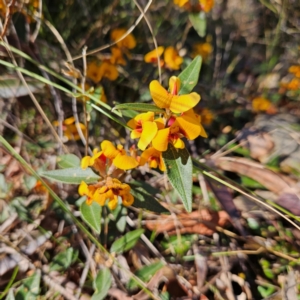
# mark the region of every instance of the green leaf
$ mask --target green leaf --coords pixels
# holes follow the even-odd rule
[[[139,208],[146,209],[153,212],[160,213],[170,213],[167,209],[160,204],[155,198],[144,189],[142,187],[138,187],[140,188],[131,189],[131,194],[134,196],[135,200],[133,204],[133,207]]]
[[[97,182],[100,177],[91,170],[93,169],[88,168],[84,170],[83,169],[79,167],[80,168],[70,168],[58,170],[48,171],[41,171],[40,176],[56,181],[71,184],[80,184],[82,180],[89,184]]]
[[[6,300],[15,300],[14,294],[13,291],[15,289],[11,288],[8,293],[5,299]]]
[[[154,274],[162,268],[162,267],[166,264],[161,261],[159,261],[143,267],[136,272],[135,271],[135,275],[139,278],[144,282],[148,282]],[[137,288],[139,287],[132,277],[128,283],[128,289],[132,290]]]
[[[57,254],[53,259],[49,266],[50,267],[50,271],[55,271],[66,270],[73,262],[77,258],[78,254],[78,252],[76,251],[71,247],[64,251]]]
[[[81,205],[80,208],[81,216],[82,218],[86,223],[89,226],[99,234],[100,234],[101,228],[101,218],[102,208],[100,205],[93,201],[91,205],[88,205],[85,200]]]
[[[111,286],[112,282],[111,273],[109,269],[105,267],[99,271],[93,283],[93,284],[95,291],[95,292],[92,297],[91,300],[101,300],[105,298]]]
[[[16,300],[33,300],[38,298],[39,297],[40,285],[41,275],[39,271],[37,270],[34,274],[28,278],[24,279],[22,284],[15,297]]]
[[[206,14],[203,12],[199,12],[201,13],[190,13],[189,15],[189,19],[192,25],[200,37],[204,37],[206,34]]]
[[[112,245],[110,251],[112,253],[120,253],[125,252],[129,250],[134,247],[140,237],[144,232],[144,229],[136,229],[136,230],[126,233],[124,236],[116,240]]]
[[[150,111],[158,113],[164,113],[165,111],[157,107],[156,105],[144,103],[125,103],[123,104],[119,104],[114,107],[113,110],[126,110],[145,111]]]
[[[181,84],[179,92],[179,94],[187,94],[191,92],[198,82],[200,70],[202,64],[202,60],[201,56],[196,56],[193,60],[178,76],[180,78]]]
[[[80,160],[76,155],[72,154],[63,154],[65,155],[58,156],[57,159],[57,163],[59,167],[63,169],[70,168],[80,167]]]
[[[111,219],[115,222],[116,228],[117,228],[119,232],[124,232],[126,227],[126,219],[128,214],[127,212],[127,208],[121,205],[120,204],[117,208],[111,211]]]
[[[191,212],[192,208],[192,169],[193,169],[191,157],[186,149],[176,149],[173,145],[169,144],[168,150],[162,153],[163,157],[166,167],[167,171],[167,175],[172,186],[176,190],[180,197],[187,212]]]

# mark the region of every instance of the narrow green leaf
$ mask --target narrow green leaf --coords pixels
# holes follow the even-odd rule
[[[124,104],[119,104],[114,107],[113,110],[126,110],[145,111],[150,111],[158,113],[164,113],[164,110],[163,110],[159,108],[155,105],[146,103],[122,103]]]
[[[105,267],[99,271],[93,283],[93,284],[95,291],[95,292],[92,297],[91,300],[100,300],[104,299],[107,295],[109,289],[110,289],[112,282],[111,273],[109,269]]]
[[[136,230],[126,233],[124,236],[116,240],[112,245],[110,251],[112,253],[120,253],[125,252],[129,250],[134,247],[140,237],[144,232],[144,229],[136,229]]]
[[[162,268],[165,264],[164,262],[160,261],[159,261],[143,267],[136,272],[135,271],[135,275],[139,278],[144,282],[148,282],[154,274]],[[128,283],[128,286],[127,286],[129,290],[132,290],[139,287],[132,277]]]
[[[155,198],[144,189],[142,187],[138,187],[140,188],[131,189],[131,193],[134,197],[135,199],[133,205],[133,207],[145,209],[153,212],[160,213],[170,213],[167,209],[160,204]]]
[[[66,270],[73,262],[77,257],[78,256],[78,252],[76,251],[71,247],[65,251],[58,253],[53,259],[49,266],[50,267],[50,271],[55,271]]]
[[[84,170],[83,169],[79,167],[80,168],[70,168],[58,170],[46,171],[41,171],[40,176],[56,181],[71,184],[80,184],[82,180],[83,181],[87,183],[95,183],[100,177],[91,170],[93,169],[88,168]]]
[[[179,92],[179,94],[187,94],[191,92],[198,82],[201,65],[202,64],[202,60],[201,56],[196,56],[190,64],[180,73],[178,77],[180,78],[181,84]]]
[[[192,167],[193,169],[191,157],[186,149],[176,149],[173,145],[169,144],[168,150],[163,153],[163,157],[166,167],[167,171],[167,175],[172,186],[176,190],[180,197],[187,212],[191,212],[192,208]]]
[[[206,28],[207,24],[206,19],[206,14],[203,12],[199,12],[201,13],[190,13],[189,15],[189,19],[192,25],[200,37],[204,37],[206,34]]]
[[[91,206],[87,204],[85,200],[81,205],[80,208],[81,216],[82,218],[87,224],[89,226],[99,234],[100,234],[101,228],[101,217],[102,207],[98,204],[96,202],[92,202]]]
[[[57,163],[59,167],[63,169],[70,168],[80,167],[80,160],[76,155],[72,154],[63,154],[65,155],[58,156],[57,159]]]

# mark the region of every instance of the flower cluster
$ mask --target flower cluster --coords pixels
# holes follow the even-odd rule
[[[161,67],[165,67],[171,70],[179,70],[181,65],[183,62],[183,58],[180,56],[175,48],[170,46],[165,49],[163,46],[159,46],[158,48],[151,51],[144,56],[144,60],[146,63],[150,63],[157,64],[158,60],[158,56],[159,58],[164,52],[164,59],[160,59],[160,65]]]
[[[199,136],[207,137],[206,133],[201,123],[201,117],[194,112],[193,108],[200,100],[200,95],[194,92],[184,95],[179,95],[180,87],[180,79],[174,76],[169,79],[169,92],[156,80],[150,82],[150,93],[156,106],[164,110],[160,117],[155,118],[155,112],[150,112],[142,113],[130,120],[127,124],[132,130],[130,138],[135,139],[139,138],[138,147],[140,150],[144,151],[140,159],[140,164],[142,165],[149,161],[150,167],[159,167],[162,171],[166,170],[162,160],[162,153],[168,149],[168,143],[172,144],[175,148],[182,149],[186,146],[181,138],[186,138],[189,140],[193,140]]]
[[[135,158],[127,154],[122,145],[117,145],[117,148],[109,140],[105,140],[100,144],[101,150],[95,148],[92,156],[86,156],[81,159],[81,167],[84,169],[91,167],[101,176],[101,180],[95,184],[89,186],[86,182],[82,181],[79,187],[78,191],[81,196],[87,196],[87,204],[90,204],[94,201],[103,207],[108,200],[108,207],[113,210],[117,207],[119,198],[124,206],[129,206],[133,204],[134,199],[130,192],[130,185],[120,182],[116,177],[120,176],[125,170],[136,168],[139,164]]]
[[[293,75],[293,77],[289,82],[285,82],[281,83],[281,87],[287,90],[295,91],[300,90],[300,65],[292,65],[289,69],[288,71]]]

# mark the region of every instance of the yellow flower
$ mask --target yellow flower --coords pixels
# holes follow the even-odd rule
[[[208,137],[203,127],[200,122],[201,117],[194,113],[193,109],[190,109],[189,111],[182,113],[179,117],[171,116],[167,123],[169,127],[159,130],[155,136],[152,141],[152,146],[157,150],[162,152],[166,151],[168,147],[168,143],[172,143],[175,148],[184,149],[185,145],[181,138],[185,137],[190,140],[192,140],[196,138],[200,135],[204,137]]]
[[[133,139],[140,138],[139,142],[138,143],[138,148],[142,150],[145,150],[155,136],[157,132],[157,130],[163,128],[164,126],[162,119],[154,120],[154,113],[152,112],[146,112],[148,113],[143,113],[138,115],[127,123],[128,126],[133,129],[131,133],[131,138]]]
[[[193,44],[193,48],[192,57],[197,57],[195,56],[200,55],[202,57],[203,61],[206,61],[209,57],[213,51],[213,48],[211,44],[207,42],[203,43],[198,43],[194,45]]]
[[[173,0],[174,4],[180,6],[178,7],[183,7],[188,1],[189,0]]]
[[[68,138],[68,140],[79,140],[80,138],[77,128],[75,124],[75,118],[73,117],[72,117],[65,119],[63,122],[63,130],[64,136]],[[79,122],[79,127],[81,128],[83,135],[86,135],[86,128],[84,124],[80,123]],[[58,121],[54,121],[53,124],[55,126],[59,126],[59,122]]]
[[[169,81],[169,87],[170,93],[164,88],[161,85],[157,80],[152,81],[149,86],[151,95],[156,105],[160,108],[170,109],[174,113],[181,113],[187,111],[195,106],[200,100],[200,95],[194,92],[189,94],[183,95],[178,95],[180,88],[180,80],[178,77],[172,76]]]
[[[87,202],[88,206],[89,205],[92,203],[94,194],[96,190],[96,187],[92,185],[88,186],[83,180],[79,186],[78,191],[78,192],[80,196],[86,196],[87,198],[86,202]]]
[[[110,61],[113,64],[126,65],[126,62],[123,56],[123,54],[120,48],[116,47],[112,47],[111,50],[112,55]]]
[[[95,150],[94,149],[93,156],[85,156],[81,161],[81,167],[84,169],[90,166],[94,167],[95,169],[103,174],[103,166],[109,165],[113,164],[116,167],[122,170],[128,170],[137,167],[138,163],[136,159],[132,157],[127,155],[125,150],[124,150],[122,145],[117,145],[117,149],[109,140],[104,140],[101,144],[101,151]]]
[[[105,204],[108,200],[108,206],[112,211],[117,207],[118,201],[118,197],[120,197],[124,206],[128,206],[132,205],[134,201],[134,197],[130,193],[130,187],[128,184],[122,183],[116,178],[107,177],[105,181],[96,185],[92,185],[88,186],[85,182],[82,181],[79,187],[78,192],[81,196],[87,196],[87,204],[90,205],[94,201],[103,207]],[[99,187],[99,185],[103,185]]]
[[[294,65],[290,67],[288,71],[293,74],[298,78],[300,78],[300,66],[298,65]]]
[[[163,54],[164,50],[164,47],[162,46],[160,46],[155,49],[147,53],[144,57],[144,61],[147,63],[157,63],[158,61],[158,57],[159,57]],[[163,66],[164,62],[161,58],[160,61],[160,65]]]
[[[173,47],[170,46],[165,49],[164,56],[164,60],[166,67],[167,67],[172,70],[179,70],[181,65],[183,61],[183,58],[179,56],[177,50]]]
[[[214,0],[199,0],[200,4],[201,7],[203,11],[207,13],[208,12],[211,10],[214,5]]]
[[[100,66],[98,62],[94,61],[91,61],[87,66],[86,76],[92,80],[93,82],[98,83],[102,78],[102,74],[100,70]]]
[[[252,100],[252,107],[254,111],[267,111],[272,105],[272,103],[267,99],[263,97],[257,97]]]
[[[155,168],[160,167],[158,168],[162,171],[165,171],[166,169],[164,162],[162,158],[162,152],[161,152],[157,150],[153,147],[150,147],[144,151],[141,155],[139,164],[142,166],[148,163],[150,168]]]
[[[136,47],[136,41],[133,35],[130,33],[124,38],[118,42],[117,41],[117,46],[120,48],[132,49]],[[120,39],[127,31],[126,29],[120,28],[118,29],[114,29],[111,33],[111,39],[114,41],[116,41]]]
[[[112,81],[117,79],[118,75],[118,71],[115,65],[112,64],[108,61],[103,61],[100,65],[98,62],[94,61],[90,63],[89,63],[87,67],[87,77],[91,79],[94,83],[98,83],[103,77],[105,77]]]
[[[293,78],[290,82],[286,83],[281,83],[281,86],[286,89],[296,91],[300,89],[300,79],[298,78]]]

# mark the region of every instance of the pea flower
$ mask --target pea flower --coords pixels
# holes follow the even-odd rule
[[[132,205],[134,201],[134,197],[130,193],[130,187],[128,184],[122,183],[116,178],[107,177],[106,180],[95,185],[88,185],[82,181],[79,187],[78,192],[81,196],[87,196],[87,204],[90,205],[94,201],[103,207],[105,204],[108,200],[108,207],[113,211],[117,206],[118,202],[118,198],[120,197],[123,205],[128,206]]]
[[[95,61],[91,61],[87,66],[86,76],[92,80],[93,82],[98,83],[100,81],[102,77],[102,73],[100,71],[100,66],[99,62]]]
[[[158,107],[171,110],[174,113],[182,113],[187,111],[195,106],[200,100],[200,95],[194,92],[184,95],[178,95],[180,88],[180,80],[178,77],[172,76],[169,81],[169,87],[170,93],[163,87],[161,85],[157,80],[152,81],[149,86],[151,95],[153,100]]]
[[[203,43],[198,43],[194,45],[193,44],[193,48],[192,57],[197,57],[195,56],[200,55],[202,57],[203,61],[206,61],[210,56],[213,51],[213,47],[210,42],[207,42]]]
[[[97,149],[93,151],[93,156],[86,156],[82,158],[81,163],[81,167],[84,169],[90,166],[95,168],[101,175],[106,174],[104,169],[106,165],[110,166],[112,164],[117,168],[123,170],[127,170],[132,169],[138,166],[138,163],[136,159],[128,155],[121,144],[116,147],[108,140],[104,140],[101,144],[101,152]]]
[[[158,62],[158,57],[159,57],[163,54],[164,50],[164,47],[162,46],[160,46],[155,49],[147,53],[144,57],[144,61],[147,63],[153,63],[153,64]],[[160,61],[160,65],[163,66],[164,62],[161,58]]]
[[[108,61],[103,61],[100,65],[98,62],[94,61],[90,63],[89,63],[87,67],[87,77],[91,79],[94,83],[98,83],[104,77],[105,77],[112,81],[116,80],[118,76],[118,71],[115,65],[114,65]]]
[[[122,28],[117,28],[119,29],[114,29],[111,33],[111,39],[114,41],[118,41],[117,44],[118,47],[121,48],[132,49],[136,47],[136,41],[134,37],[131,33],[126,36],[126,37],[119,41],[118,40],[127,32],[127,30]]]
[[[208,12],[213,8],[214,4],[214,0],[199,0],[200,4],[201,7],[203,11],[207,13]]]
[[[173,0],[174,4],[180,6],[178,7],[182,7],[190,0]]]
[[[140,138],[139,142],[138,143],[138,148],[142,150],[145,150],[157,133],[158,129],[160,128],[160,129],[164,127],[163,120],[161,119],[154,120],[154,113],[152,112],[146,112],[148,113],[143,113],[138,115],[127,123],[128,126],[133,129],[131,132],[131,138],[133,139]]]
[[[172,48],[171,46],[166,48],[164,54],[164,58],[165,66],[170,69],[173,70],[179,70],[181,65],[183,62],[183,58],[179,56],[177,51],[173,46]]]
[[[159,167],[160,170],[164,172],[166,169],[164,162],[162,158],[162,152],[161,152],[157,150],[153,147],[150,147],[144,151],[141,155],[139,163],[142,166],[148,163],[148,164],[150,168],[155,168]]]
[[[291,73],[295,75],[295,77],[300,78],[300,65],[293,65],[289,68],[288,72],[289,70],[289,73]]]
[[[126,61],[123,56],[122,50],[120,48],[116,47],[112,47],[111,50],[112,55],[110,59],[110,62],[115,65],[116,64],[120,65],[124,65],[124,66],[126,65]]]
[[[76,141],[80,139],[80,136],[78,132],[77,128],[75,124],[75,118],[73,117],[72,117],[65,119],[63,122],[63,128],[62,126],[64,136],[69,140],[74,140]],[[78,124],[84,135],[86,134],[86,127],[84,124],[80,123]],[[53,124],[55,126],[59,126],[59,122],[58,121],[54,121]]]
[[[271,101],[263,97],[257,97],[252,100],[252,106],[253,110],[257,112],[260,111],[267,111],[271,108],[273,108]]]

